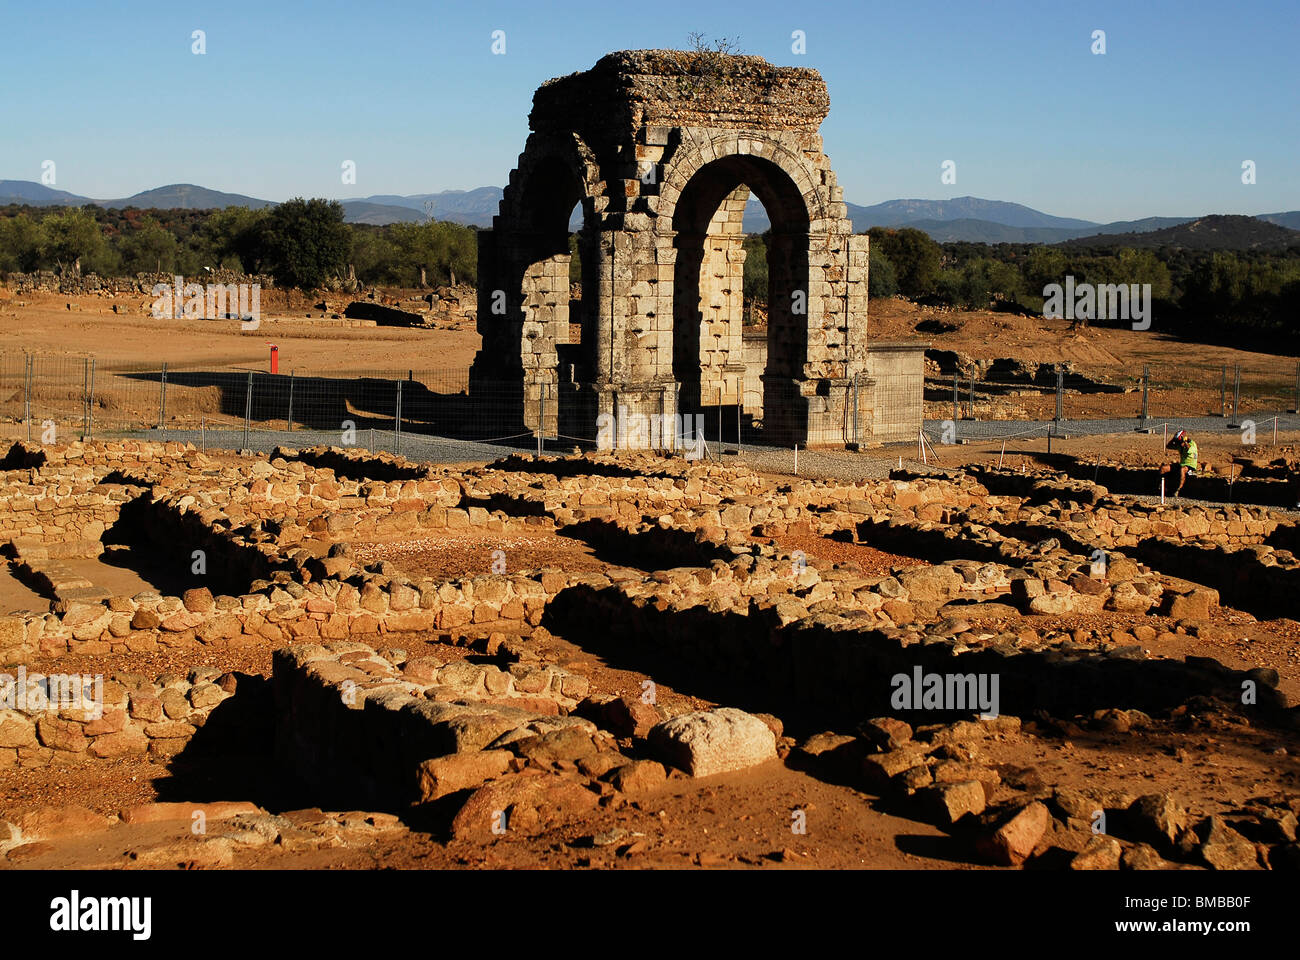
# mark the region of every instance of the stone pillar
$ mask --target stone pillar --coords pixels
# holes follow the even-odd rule
[[[546,434],[553,435],[557,432],[558,390],[558,354],[555,345],[568,341],[569,315],[569,270],[571,254],[554,254],[524,268],[522,286],[521,363],[524,373],[524,424],[530,429],[541,427]]]
[[[743,351],[741,342],[743,305],[743,268],[745,257],[742,234],[708,236],[704,242],[704,260],[700,276],[700,383],[701,407],[734,406],[738,401],[744,373]]]

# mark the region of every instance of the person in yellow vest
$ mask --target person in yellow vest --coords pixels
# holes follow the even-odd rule
[[[1167,442],[1167,449],[1176,450],[1180,453],[1180,460],[1175,464],[1164,464],[1161,468],[1161,475],[1169,474],[1173,468],[1177,467],[1179,471],[1179,480],[1177,488],[1174,492],[1173,496],[1179,496],[1188,475],[1197,471],[1198,467],[1198,450],[1196,442],[1192,440],[1185,430],[1180,430]]]

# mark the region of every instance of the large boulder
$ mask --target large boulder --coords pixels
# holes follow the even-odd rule
[[[757,717],[735,708],[724,707],[713,710],[699,711],[681,715],[656,725],[650,730],[648,739],[651,748],[660,759],[695,776],[705,776],[742,769],[776,758],[776,738],[769,726]]]

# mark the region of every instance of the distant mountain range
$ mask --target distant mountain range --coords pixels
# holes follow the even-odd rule
[[[29,181],[0,180],[0,204],[21,203],[42,206],[78,206],[93,204],[107,208],[137,207],[143,209],[207,209],[240,206],[256,209],[275,206],[275,202],[237,194],[226,193],[191,184],[173,184],[145,191],[126,198],[102,200],[89,198],[50,188],[42,184]],[[343,201],[346,222],[379,225],[400,222],[417,222],[428,218],[416,204],[415,208],[357,200]]]
[[[1136,248],[1178,247],[1193,250],[1245,250],[1282,251],[1292,246],[1300,246],[1300,231],[1255,217],[1235,215],[1211,215],[1154,231],[1120,234],[1110,233],[1087,236],[1066,241],[1064,245],[1074,247],[1122,246]]]
[[[25,203],[44,206],[78,206],[93,204],[107,208],[121,208],[132,206],[144,209],[205,209],[244,206],[254,209],[273,206],[273,202],[237,194],[225,193],[190,184],[173,184],[141,192],[128,198],[105,200],[93,199],[54,189],[42,184],[30,181],[0,180],[0,203]]]
[[[1080,219],[1057,217],[1016,203],[960,196],[947,200],[899,199],[869,206],[845,203],[856,232],[875,227],[910,227],[922,230],[939,242],[998,243],[1002,242],[1104,244],[1114,235],[1142,235],[1141,241],[1125,236],[1123,243],[1133,246],[1186,245],[1197,249],[1216,244],[1235,249],[1278,249],[1300,240],[1300,211],[1263,214],[1253,217],[1155,217],[1102,224]],[[411,195],[375,195],[341,200],[347,222],[376,225],[437,219],[468,225],[490,226],[503,192],[498,186]],[[276,205],[271,201],[216,191],[190,184],[172,184],[114,200],[94,200],[30,181],[0,180],[0,204],[19,203],[42,206],[81,206],[202,209],[244,206],[255,209]],[[751,198],[744,217],[745,232],[760,233],[771,227],[761,203]],[[1245,221],[1275,224],[1278,230],[1253,231]],[[569,229],[581,226],[580,213],[575,210]],[[1180,232],[1178,228],[1190,224],[1200,225]]]

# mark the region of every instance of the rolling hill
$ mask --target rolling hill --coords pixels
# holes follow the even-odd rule
[[[1300,230],[1300,211],[1293,211],[1289,212],[1257,215],[1256,219],[1262,220],[1268,222],[1292,229]]]
[[[851,205],[850,216],[858,231],[875,226],[893,226],[921,221],[949,222],[956,221],[981,221],[1022,228],[1088,228],[1098,226],[1091,221],[1053,216],[1016,203],[983,199],[966,196],[944,201],[936,201],[915,199],[896,200],[865,207]]]
[[[397,195],[378,195],[344,201],[345,207],[350,203],[366,203],[414,210],[426,216],[431,214],[435,219],[470,225],[488,227],[497,213],[502,194],[502,188],[488,186],[466,191],[454,190],[405,196]]]
[[[848,215],[858,233],[874,227],[910,227],[922,230],[939,242],[1014,243],[1077,243],[1091,246],[1116,245],[1121,236],[1125,245],[1156,246],[1166,244],[1206,250],[1219,243],[1225,249],[1284,249],[1296,240],[1290,235],[1300,229],[1300,210],[1255,216],[1155,217],[1101,224],[1079,219],[1054,216],[1020,204],[972,197],[958,197],[947,200],[899,199],[868,206],[846,203]],[[422,221],[428,217],[471,226],[490,227],[502,195],[501,187],[485,187],[408,195],[388,194],[342,200],[346,222],[373,225]],[[0,180],[0,205],[12,203],[42,206],[76,206],[92,204],[116,208],[124,207],[201,209],[246,206],[255,209],[275,206],[275,202],[238,194],[226,193],[191,184],[172,184],[113,200],[95,200],[30,181]],[[746,233],[761,233],[771,227],[762,205],[752,197],[743,216]],[[575,209],[569,224],[570,231],[581,228],[580,212]]]
[[[13,180],[0,180],[0,203],[14,203],[41,206],[80,206],[94,201],[68,192],[51,188],[38,182]]]
[[[345,213],[345,222],[354,224],[383,225],[399,222],[420,222],[428,219],[423,212],[406,207],[355,200],[347,200],[341,202]]]
[[[1210,215],[1173,226],[1148,232],[1115,234],[1097,234],[1068,240],[1065,245],[1073,247],[1112,247],[1119,246],[1139,248],[1177,247],[1194,250],[1247,250],[1280,251],[1292,246],[1300,247],[1300,232],[1254,217],[1234,215]]]
[[[243,206],[253,209],[274,206],[273,202],[237,194],[224,193],[192,184],[172,184],[138,193],[127,198],[99,201],[89,201],[108,208],[136,207],[143,209],[207,209]]]

